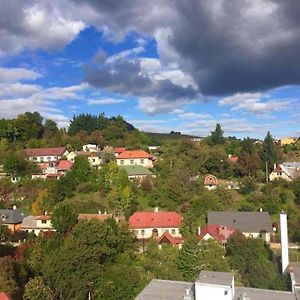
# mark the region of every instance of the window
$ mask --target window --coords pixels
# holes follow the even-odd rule
[[[51,161],[51,157],[47,157],[47,160],[50,161]]]
[[[48,222],[46,220],[42,220],[41,222],[42,224],[46,224]]]
[[[172,231],[172,235],[175,235],[176,234],[176,230],[174,229],[172,229],[171,233]]]
[[[123,165],[124,165],[124,160],[120,160],[120,164]]]
[[[55,156],[54,159],[57,160],[58,160],[58,156]]]
[[[33,161],[37,161],[37,157],[33,157]]]
[[[133,165],[134,164],[134,160],[130,160],[130,164]]]
[[[228,295],[228,291],[224,291],[224,295]]]
[[[44,161],[44,157],[40,157],[40,161],[43,162]]]
[[[144,164],[144,159],[140,159],[140,163],[143,164]]]
[[[143,228],[141,231],[141,235],[144,236],[145,232],[145,230]]]
[[[93,159],[92,158],[92,162],[95,162],[97,160]]]

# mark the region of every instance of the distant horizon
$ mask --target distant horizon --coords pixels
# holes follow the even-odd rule
[[[189,3],[168,0],[161,2],[125,1],[121,3],[89,0],[65,0],[46,2],[29,1],[5,3],[0,13],[1,26],[0,45],[0,118],[11,118],[27,111],[37,111],[45,118],[51,118],[61,127],[67,127],[73,114],[84,113],[98,114],[104,111],[107,116],[120,115],[142,131],[155,132],[179,131],[196,136],[206,136],[213,130],[216,123],[220,123],[226,136],[263,138],[269,130],[275,138],[300,135],[300,62],[298,52],[300,45],[300,18],[295,12],[300,4],[275,1],[218,1],[214,3],[200,0]]]

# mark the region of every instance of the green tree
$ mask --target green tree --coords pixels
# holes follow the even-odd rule
[[[23,298],[23,299],[28,300],[41,300],[39,299],[48,300],[53,300],[54,298],[53,294],[50,288],[44,284],[43,278],[41,276],[37,276],[37,277],[30,279],[28,283],[25,286],[25,292]]]
[[[5,257],[0,257],[0,271],[1,269],[0,276],[0,291],[4,292],[10,295],[10,296],[14,296],[18,289],[17,283],[16,280],[16,276],[13,259],[12,258],[8,256],[3,256]]]
[[[223,131],[220,124],[218,122],[216,125],[215,131],[212,131],[211,134],[211,140],[213,145],[222,144],[224,143]]]
[[[273,167],[274,163],[276,163],[278,158],[276,147],[275,147],[272,135],[268,132],[263,142],[262,149],[262,159],[264,163],[268,163],[268,168],[270,171]]]
[[[75,210],[71,205],[61,205],[54,209],[54,211],[51,220],[53,226],[56,230],[57,232],[61,234],[65,234],[66,232],[70,232],[75,224],[77,223],[78,215]]]
[[[59,129],[58,131],[57,123],[50,119],[48,119],[45,121],[44,128],[44,137],[48,139],[50,139],[59,134]]]
[[[88,160],[87,157],[80,155],[76,157],[71,172],[74,177],[78,183],[85,182],[89,181],[90,178],[92,173],[92,170]]]

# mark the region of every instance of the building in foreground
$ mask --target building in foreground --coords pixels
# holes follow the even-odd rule
[[[161,280],[153,279],[136,298],[136,300],[214,300],[298,300],[297,296],[298,290],[291,292],[280,291],[261,289],[242,287],[235,287],[234,277],[233,273],[221,272],[201,271],[195,282],[172,281],[168,280]]]

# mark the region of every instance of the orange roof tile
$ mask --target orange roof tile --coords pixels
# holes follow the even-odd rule
[[[140,158],[152,158],[152,156],[147,152],[143,150],[133,150],[131,151],[127,150],[123,152],[116,158],[119,159],[123,159]]]

